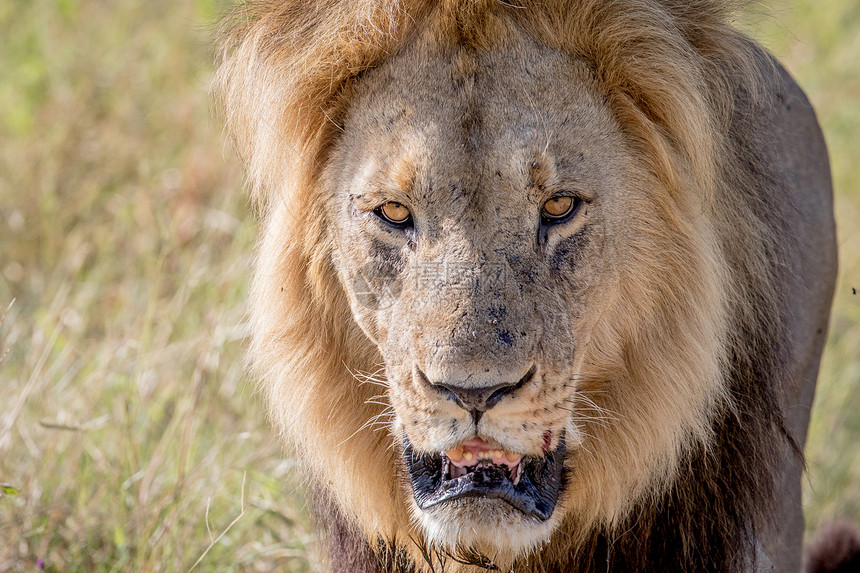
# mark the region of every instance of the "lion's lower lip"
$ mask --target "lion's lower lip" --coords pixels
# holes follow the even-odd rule
[[[564,470],[565,442],[563,436],[554,451],[548,452],[542,457],[530,457],[522,459],[519,482],[514,486],[507,473],[500,468],[488,465],[456,479],[445,480],[443,455],[432,453],[419,453],[414,451],[408,437],[403,438],[403,452],[417,506],[423,510],[445,503],[467,498],[483,498],[498,499],[527,515],[542,521],[550,519],[562,487]]]

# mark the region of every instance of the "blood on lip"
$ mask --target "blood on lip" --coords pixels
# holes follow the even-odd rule
[[[551,443],[551,439],[552,435],[550,431],[546,431],[544,435],[544,440],[543,449],[544,451],[548,451],[550,447]]]

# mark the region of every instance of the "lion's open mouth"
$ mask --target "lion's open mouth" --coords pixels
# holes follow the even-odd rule
[[[405,463],[409,472],[414,496],[419,508],[425,510],[437,505],[461,499],[482,497],[502,500],[526,515],[545,521],[552,515],[562,486],[564,459],[566,449],[563,435],[554,450],[545,452],[543,456],[531,456],[525,457],[499,449],[478,438],[474,438],[443,454],[414,452],[408,437],[404,436],[403,446]]]

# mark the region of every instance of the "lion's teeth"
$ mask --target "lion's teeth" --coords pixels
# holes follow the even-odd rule
[[[511,468],[519,464],[522,458],[520,454],[509,452],[501,448],[491,448],[487,442],[475,443],[468,441],[461,445],[443,452],[443,455],[454,465],[461,468],[473,466],[483,461],[488,461],[494,464],[504,466]]]

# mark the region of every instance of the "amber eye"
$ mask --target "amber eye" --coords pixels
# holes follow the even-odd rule
[[[403,226],[407,225],[411,220],[411,214],[408,208],[400,203],[391,201],[382,205],[373,211],[386,222],[394,225]]]
[[[542,210],[542,218],[547,222],[559,222],[569,217],[576,209],[579,204],[580,200],[570,196],[556,196],[544,203]]]

